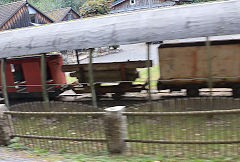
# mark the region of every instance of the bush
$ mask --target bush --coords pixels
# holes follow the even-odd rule
[[[107,14],[111,9],[111,1],[107,0],[89,0],[84,3],[82,7],[80,7],[79,12],[81,17],[90,17],[98,15]]]
[[[20,138],[18,137],[16,137],[10,140],[11,144],[7,147],[12,149],[15,150],[29,150],[29,148],[22,143],[20,143]]]

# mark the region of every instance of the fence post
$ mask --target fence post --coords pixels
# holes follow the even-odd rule
[[[108,151],[112,154],[119,154],[124,152],[126,148],[126,144],[124,141],[125,138],[126,140],[127,130],[127,125],[126,116],[123,116],[122,114],[123,110],[124,112],[125,106],[116,106],[114,107],[106,108],[105,111],[106,111],[105,120],[104,118],[105,134],[106,134]]]
[[[93,62],[92,57],[94,49],[92,47],[89,51],[89,62],[88,66],[89,80],[91,91],[93,106],[96,107],[97,107],[97,103],[96,94],[94,80],[93,69],[92,60]]]
[[[149,42],[146,43],[147,47],[147,76],[148,90],[147,89],[148,95],[148,101],[150,104],[150,111],[152,111],[153,107],[152,103],[151,88],[151,71],[150,67],[151,69],[150,64],[150,47],[151,43]]]
[[[3,104],[1,104],[0,107],[0,145],[8,145],[10,144],[10,140],[11,138],[10,139],[11,131],[10,124],[9,122],[8,115],[4,114],[5,113],[3,112],[8,110],[6,106]]]
[[[45,110],[49,110],[49,98],[47,90],[47,82],[46,84],[47,78],[47,65],[46,58],[46,54],[42,54],[41,57],[41,73],[42,89],[43,105],[43,106]]]

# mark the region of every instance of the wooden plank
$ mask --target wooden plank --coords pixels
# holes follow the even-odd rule
[[[120,62],[102,63],[94,63],[93,70],[96,71],[104,71],[117,70],[121,70],[121,66],[124,66],[127,72],[127,68],[128,69],[145,68],[147,63],[147,61],[129,61],[127,62]],[[88,71],[88,64],[76,64],[72,65],[64,65],[62,66],[62,70],[63,72],[67,72],[78,71],[81,67],[83,70],[84,71]],[[152,61],[150,61],[150,66],[152,66]]]
[[[109,15],[98,17],[53,24],[15,30],[0,32],[0,44],[1,58],[12,56],[17,56],[31,54],[48,53],[46,52],[79,49],[93,48],[107,46],[139,43],[186,38],[236,34],[240,34],[240,0],[231,0],[229,1],[217,2],[202,4],[188,5],[165,8],[161,8],[116,14]]]
[[[170,82],[164,82],[165,84],[172,85],[200,84],[203,85],[204,83],[207,87],[209,75],[208,71],[211,69],[212,80],[212,84],[216,87],[217,85],[221,86],[225,86],[227,85],[222,83],[228,83],[228,86],[232,86],[237,83],[240,82],[240,78],[236,76],[240,76],[240,71],[235,69],[239,69],[240,61],[239,48],[240,50],[240,44],[233,44],[213,45],[212,42],[210,48],[211,60],[211,67],[209,70],[208,61],[207,50],[206,46],[192,46],[163,48],[159,48],[159,58],[160,72],[161,80],[168,80],[175,79]],[[180,80],[184,78],[186,80]],[[229,78],[222,78],[227,77]]]
[[[210,96],[212,100],[212,90],[213,86],[212,75],[212,61],[211,54],[211,50],[210,46],[211,46],[208,36],[206,42],[206,50],[208,69],[208,87],[210,90]]]

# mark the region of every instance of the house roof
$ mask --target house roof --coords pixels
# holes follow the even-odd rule
[[[26,4],[26,1],[24,0],[20,0],[22,1],[19,1],[3,5],[0,5],[0,27],[1,27],[16,13],[20,8]]]
[[[139,5],[141,6],[135,5],[137,6],[133,6],[129,8],[123,8],[112,10],[108,13],[115,13],[129,11],[137,10],[141,9],[145,9],[149,8],[149,5]],[[152,3],[151,8],[164,7],[170,6],[174,6],[176,3],[172,1],[165,1],[165,2],[153,4]]]
[[[38,9],[26,0],[23,1],[26,1],[26,5],[27,4],[34,9],[43,15],[51,21],[52,21],[53,24],[54,20],[43,12]]]
[[[47,17],[50,21],[54,22],[51,18],[46,15],[35,7],[29,3],[28,4],[27,0],[20,0],[15,2],[2,5],[0,5],[0,27],[1,27],[11,18],[25,5],[27,4],[29,5],[37,11]]]
[[[66,7],[68,8],[62,8],[54,10],[44,12],[45,14],[51,18],[56,22],[59,22],[63,20],[67,15],[70,11],[72,11],[78,15],[80,18],[80,15],[74,10],[70,7]]]
[[[112,3],[112,7],[113,7],[126,1],[128,0],[116,0]],[[181,2],[179,1],[186,2],[193,2],[193,0],[172,0],[172,2]],[[167,2],[167,1],[166,0],[166,2]]]

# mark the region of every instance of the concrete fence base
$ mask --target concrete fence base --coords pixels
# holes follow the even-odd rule
[[[125,106],[116,106],[114,107],[113,107],[105,109],[106,113],[104,120],[105,132],[107,140],[107,144],[108,150],[111,154],[119,154],[124,152],[126,148],[126,144],[124,141],[125,138],[126,140],[127,131],[126,116],[123,116],[122,113],[124,110]]]
[[[10,128],[8,115],[4,114],[3,112],[8,110],[6,106],[4,104],[0,104],[0,145],[6,145],[10,144],[10,140],[11,130]]]

